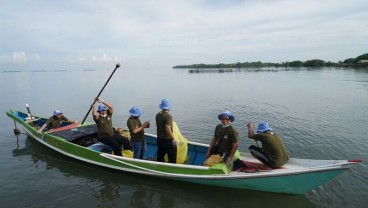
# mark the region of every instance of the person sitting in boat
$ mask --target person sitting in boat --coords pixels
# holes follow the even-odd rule
[[[169,112],[171,108],[170,102],[166,99],[162,99],[161,104],[160,102],[159,107],[161,110],[158,114],[157,112],[155,119],[156,119],[157,133],[157,161],[162,162],[166,161],[165,160],[165,154],[167,154],[169,163],[176,163],[177,155],[177,144],[174,137],[173,132],[173,121],[172,117]]]
[[[144,158],[144,154],[147,149],[146,142],[144,138],[144,128],[149,128],[151,122],[147,121],[146,121],[142,124],[139,118],[142,114],[142,111],[137,107],[132,107],[129,111],[129,112],[131,116],[128,118],[127,123],[128,128],[131,136],[131,142],[132,150],[134,153],[133,157],[137,159],[142,159]]]
[[[54,110],[53,114],[42,126],[38,131],[38,132],[42,132],[48,125],[48,130],[57,128],[61,127],[62,122],[77,123],[79,122],[72,120],[70,120],[64,116],[62,112],[59,110]]]
[[[254,134],[253,129],[253,123],[247,123],[248,133],[248,139],[254,139],[256,142],[259,141],[262,143],[262,148],[257,146],[251,145],[249,148],[251,154],[257,159],[263,163],[263,164],[272,168],[277,168],[282,166],[288,161],[289,157],[283,142],[280,136],[274,133],[268,123],[264,122],[260,122],[258,126],[257,134]]]
[[[108,102],[101,99],[97,98],[96,102],[104,104],[98,106],[97,111],[96,110],[94,105],[92,105],[92,114],[93,118],[97,125],[98,130],[97,132],[99,141],[112,148],[114,153],[114,155],[121,156],[122,156],[122,145],[125,151],[126,150],[131,150],[131,146],[129,140],[119,134],[114,134],[114,132],[112,122],[113,106],[109,103]]]
[[[218,115],[218,119],[221,120],[221,124],[218,124],[215,129],[214,136],[209,146],[209,147],[206,155],[208,159],[211,155],[219,154],[221,156],[227,167],[230,167],[232,162],[233,157],[237,149],[238,145],[238,132],[235,127],[231,125],[235,119],[230,111],[226,110]]]

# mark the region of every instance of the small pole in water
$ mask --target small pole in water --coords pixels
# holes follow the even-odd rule
[[[19,136],[17,134],[17,150],[19,147]]]
[[[14,134],[17,135],[21,134],[21,132],[17,127],[15,119],[14,121],[15,129],[14,130]]]

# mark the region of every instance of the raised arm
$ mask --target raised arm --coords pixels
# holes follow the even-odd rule
[[[99,117],[99,115],[96,110],[95,105],[90,106],[92,107],[92,115],[94,120],[97,120]]]
[[[253,124],[252,123],[248,123],[247,125],[248,131],[248,138],[251,139],[252,139],[254,134],[253,129]]]
[[[105,106],[109,108],[109,111],[111,115],[113,112],[113,107],[108,101],[102,100],[101,99],[101,103],[105,105]]]

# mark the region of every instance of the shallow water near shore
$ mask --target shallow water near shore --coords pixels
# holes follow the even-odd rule
[[[286,69],[272,68],[219,71],[213,70],[209,73],[194,73],[184,69],[157,68],[118,69],[100,97],[114,105],[114,126],[125,128],[129,109],[133,106],[139,106],[144,112],[140,120],[151,120],[151,126],[146,132],[155,134],[154,116],[159,110],[158,106],[162,98],[168,98],[172,105],[171,114],[185,137],[195,142],[210,143],[215,126],[219,123],[216,115],[228,108],[235,116],[234,126],[239,130],[239,148],[241,152],[247,152],[247,147],[255,143],[246,138],[246,123],[253,122],[267,121],[275,131],[282,136],[291,157],[318,159],[360,159],[364,161],[320,187],[305,195],[298,196],[221,188],[169,181],[119,172],[90,165],[69,158],[46,148],[22,134],[17,137],[13,135],[14,123],[4,113],[9,109],[26,111],[25,104],[29,104],[33,115],[49,117],[54,109],[61,109],[68,118],[82,121],[95,97],[113,70],[113,69],[64,70],[57,69],[25,71],[19,70],[12,72],[0,69],[1,94],[0,145],[1,188],[0,197],[3,207],[203,207],[365,207],[368,188],[367,145],[365,134],[368,128],[368,71],[349,69],[328,68],[308,69]],[[90,115],[86,121],[93,121]]]

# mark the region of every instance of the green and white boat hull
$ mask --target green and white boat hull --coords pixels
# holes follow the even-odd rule
[[[21,124],[28,135],[36,141],[62,154],[75,159],[92,164],[125,172],[134,173],[167,179],[193,183],[207,185],[231,188],[291,194],[303,194],[307,193],[340,174],[355,164],[361,162],[360,160],[316,160],[292,158],[281,168],[268,171],[262,171],[251,173],[232,171],[229,172],[224,165],[218,165],[211,167],[206,167],[202,165],[205,159],[205,155],[208,149],[208,145],[192,142],[188,142],[188,159],[185,164],[179,164],[163,163],[154,161],[156,152],[156,136],[151,134],[145,135],[148,147],[145,160],[116,156],[109,153],[103,153],[75,143],[67,135],[78,134],[85,129],[94,127],[94,124],[87,124],[73,128],[53,133],[44,132],[42,133],[38,132],[34,126],[40,126],[45,120],[45,118],[36,117],[34,121],[28,121],[24,118],[28,115],[18,111],[9,110],[6,114],[17,123]],[[243,154],[240,160],[244,160],[255,163],[258,162],[249,154]]]

